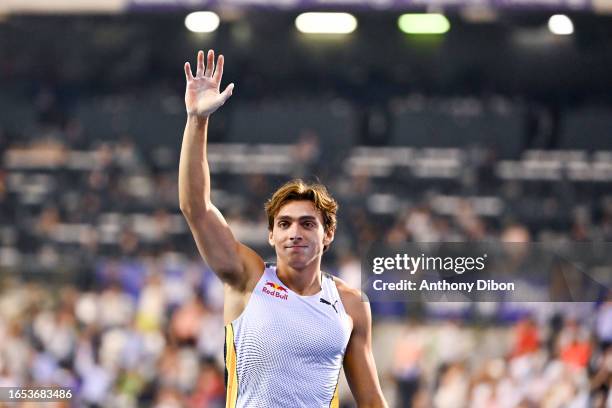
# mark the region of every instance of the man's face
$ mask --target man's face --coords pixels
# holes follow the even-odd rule
[[[269,244],[275,247],[278,258],[293,268],[302,269],[322,255],[324,246],[330,244],[334,236],[333,232],[325,233],[321,214],[310,201],[291,201],[284,205],[275,217],[273,229],[269,234]]]

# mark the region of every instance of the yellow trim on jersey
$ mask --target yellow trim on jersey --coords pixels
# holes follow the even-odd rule
[[[337,385],[332,399],[330,403],[330,408],[339,408],[339,398],[338,391],[338,387]]]
[[[227,380],[226,403],[226,408],[236,408],[238,387],[237,378],[237,363],[234,339],[233,324],[229,324],[225,327],[226,337],[225,341],[226,343],[226,359],[225,363],[228,376]]]

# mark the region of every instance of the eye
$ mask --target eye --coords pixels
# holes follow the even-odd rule
[[[276,224],[281,228],[286,228],[288,226],[288,222],[286,221],[280,221]]]
[[[305,221],[303,225],[307,228],[314,228],[316,226],[314,222],[310,221]]]

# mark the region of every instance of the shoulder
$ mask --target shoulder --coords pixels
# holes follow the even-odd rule
[[[343,303],[347,303],[362,302],[362,292],[359,290],[350,286],[343,280],[335,276],[329,275],[333,280],[340,295],[342,299]]]
[[[364,325],[368,325],[371,318],[370,308],[368,300],[365,294],[361,290],[351,287],[341,279],[334,276],[333,279],[335,283],[344,307],[347,313],[353,321],[354,329],[358,329]]]

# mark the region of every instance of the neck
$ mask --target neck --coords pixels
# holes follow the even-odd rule
[[[314,262],[301,269],[296,269],[279,259],[277,259],[277,267],[276,272],[279,279],[294,292],[302,296],[307,296],[317,294],[321,289],[321,272],[320,267],[321,259],[319,258]]]

